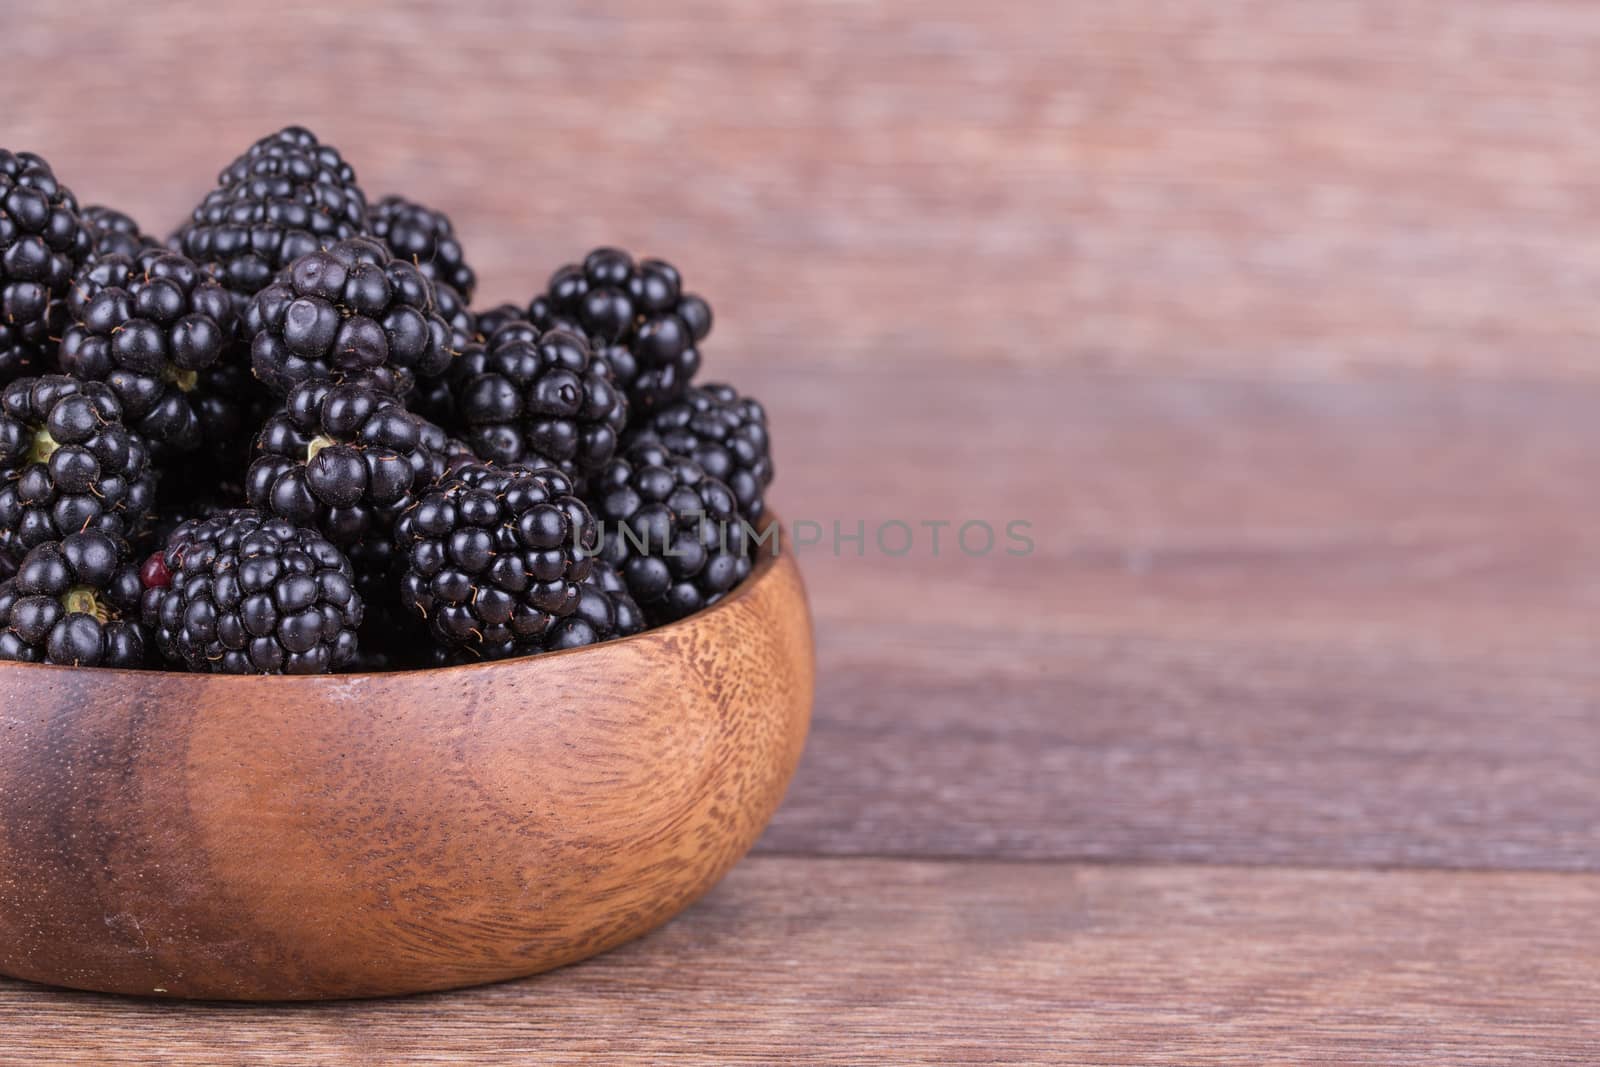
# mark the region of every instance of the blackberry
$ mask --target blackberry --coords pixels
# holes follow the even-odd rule
[[[64,298],[75,273],[91,255],[91,235],[78,214],[78,203],[69,189],[57,181],[48,163],[36,154],[0,149],[0,386],[24,375],[48,371],[65,316]]]
[[[339,670],[355,662],[364,607],[349,562],[332,543],[315,532],[250,509],[238,509],[183,523],[169,538],[164,550],[150,557],[141,571],[143,617],[163,657],[192,671],[231,674],[320,674]]]
[[[97,531],[86,531],[35,546],[23,560],[14,578],[0,584],[0,659],[88,667],[138,668],[145,665],[145,634],[139,621],[140,583],[137,568],[129,561],[127,545],[119,539]]]
[[[709,384],[690,388],[684,396],[649,416],[629,442],[655,441],[670,451],[692,458],[712,477],[726,484],[734,492],[742,518],[756,524],[765,514],[764,494],[774,477],[765,409],[755,398],[743,397],[729,384]]]
[[[425,492],[402,514],[394,527],[401,603],[408,612],[425,620],[431,635],[438,643],[492,660],[535,651],[557,622],[579,609],[583,581],[590,573],[598,536],[591,513],[573,494],[572,480],[557,470],[469,463],[456,467]]]
[[[257,457],[248,470],[246,493],[252,507],[318,530],[343,549],[360,548],[380,558],[357,560],[362,571],[387,565],[389,534],[398,513],[411,503],[413,490],[424,488],[442,474],[452,445],[441,430],[406,410],[397,398],[364,384],[309,381],[294,388],[283,411],[268,419],[257,440]]]
[[[530,324],[513,322],[500,327],[484,346],[472,346],[460,358],[451,378],[458,418],[467,426],[466,440],[480,457],[502,464],[519,463],[556,467],[580,479],[599,469],[614,455],[627,419],[627,400],[614,386],[606,367],[595,359],[581,335],[564,331],[541,332]]]
[[[572,614],[556,620],[539,641],[521,650],[529,654],[583,647],[641,633],[646,626],[644,615],[632,598],[619,574],[602,560],[594,558],[589,576],[580,584],[577,605]],[[402,637],[396,637],[384,644],[398,651],[372,657],[372,670],[391,670],[410,663],[423,669],[473,664],[483,660],[483,655],[469,647],[453,647],[434,644],[419,650]]]
[[[594,559],[589,577],[581,585],[577,607],[572,614],[557,621],[541,642],[543,649],[552,650],[581,647],[635,634],[645,629],[645,619],[618,572],[602,559]]]
[[[530,302],[527,318],[544,329],[577,327],[592,340],[596,355],[611,367],[615,380],[625,389],[635,415],[642,415],[683,394],[700,367],[701,358],[697,346],[711,331],[711,307],[700,297],[682,292],[680,273],[670,264],[658,259],[633,260],[625,251],[602,247],[590,253],[581,264],[564,265],[551,278],[546,293]]]
[[[437,313],[432,285],[412,264],[393,259],[378,241],[355,237],[295,260],[273,283],[256,294],[245,315],[244,335],[250,339],[253,373],[277,394],[286,395],[297,384],[306,380],[354,377],[398,376],[393,391],[402,396],[412,376],[435,377],[450,367],[453,356],[447,324]]]
[[[477,275],[465,261],[462,249],[449,218],[443,213],[398,196],[389,195],[368,209],[369,231],[383,241],[395,258],[413,263],[434,283],[448,285],[461,296],[463,307],[470,302],[476,290]]]
[[[9,552],[15,558],[34,546],[92,528],[130,541],[140,534],[152,509],[156,478],[149,466],[148,447],[141,436],[122,425],[120,405],[109,386],[59,375],[15,380],[0,393],[0,552]]]
[[[258,141],[219,174],[218,184],[194,210],[191,220],[173,237],[177,247],[195,261],[209,267],[228,289],[247,299],[271,283],[275,274],[296,260],[346,238],[367,232],[366,200],[353,171],[332,146],[322,144],[306,129],[291,126]]]
[[[619,571],[630,593],[653,625],[676,620],[717,602],[751,572],[752,562],[732,491],[693,460],[671,452],[656,443],[640,442],[606,466],[591,486],[589,499],[603,530],[601,558]]]
[[[235,304],[226,290],[185,256],[150,247],[133,257],[111,252],[93,261],[78,275],[68,300],[73,321],[63,337],[60,354],[61,369],[81,380],[106,382],[119,399],[125,420],[156,446],[190,452],[206,441],[224,441],[239,423],[238,375],[222,372],[238,338]]]
[[[161,247],[159,242],[143,233],[135,220],[123,213],[102,205],[91,205],[82,209],[80,216],[91,237],[92,249],[91,259],[109,255],[120,255],[135,258],[148,249]]]

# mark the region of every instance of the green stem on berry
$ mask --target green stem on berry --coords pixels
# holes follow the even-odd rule
[[[306,451],[306,462],[310,463],[322,449],[338,444],[336,440],[324,434],[319,434],[308,443]]]
[[[98,596],[95,590],[86,586],[76,586],[71,588],[59,599],[67,612],[89,615],[102,623],[108,620],[110,613],[108,609]]]
[[[174,385],[181,391],[186,393],[193,391],[198,382],[198,372],[191,370],[185,370],[170,366],[163,371],[162,377],[164,381]]]
[[[35,432],[29,455],[29,463],[45,463],[58,448],[58,444],[45,427],[41,427]]]

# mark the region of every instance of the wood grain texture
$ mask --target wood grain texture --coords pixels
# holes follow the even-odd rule
[[[805,597],[792,556],[764,557],[744,586],[715,608],[635,638],[558,654],[450,670],[293,679],[86,671],[20,664],[0,665],[0,973],[79,988],[159,996],[267,1000],[386,995],[495,981],[541,971],[606,950],[659,925],[705,892],[748,850],[776,808],[800,755],[811,707],[814,666]]]
[[[804,372],[753,368],[749,377],[772,402],[777,441],[805,440],[778,454],[784,514],[831,523],[949,520],[937,559],[927,529],[906,556],[827,545],[801,550],[819,620],[821,686],[813,740],[793,791],[761,847],[789,852],[1597,869],[1600,857],[1600,542],[1594,538],[1594,472],[1600,469],[1600,391],[1562,386],[1400,381],[1301,384],[1091,377],[1057,370],[943,368],[935,381],[894,363],[810,378]],[[969,557],[953,545],[963,519],[1032,521],[1033,555]]]
[[[1583,0],[1238,0],[1201,4],[1138,0],[1107,4],[1046,0],[753,4],[722,0],[443,4],[299,0],[268,6],[143,5],[136,20],[111,0],[69,6],[0,5],[0,36],[13,44],[1,77],[6,143],[45,152],[85,198],[122,204],[157,228],[175,223],[244,144],[279,124],[304,121],[345,149],[373,194],[402,189],[453,211],[491,299],[523,298],[559,264],[606,240],[673,257],[720,312],[709,355],[754,352],[823,363],[877,359],[885,350],[973,360],[1303,377],[1406,368],[1513,377],[1595,377],[1600,254],[1584,237],[1598,221],[1600,18]]]
[[[740,866],[704,901],[661,931],[609,955],[539,978],[479,990],[394,1001],[289,1007],[177,1006],[62,993],[0,981],[0,1060],[35,1063],[69,1049],[81,1062],[281,1065],[493,1063],[1102,1064],[1592,1064],[1599,1055],[1600,878],[1573,875],[926,863],[757,857]]]

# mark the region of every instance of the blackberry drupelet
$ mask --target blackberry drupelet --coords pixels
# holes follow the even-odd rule
[[[424,620],[436,642],[490,660],[536,651],[558,621],[579,609],[583,581],[590,573],[598,536],[591,512],[573,494],[572,480],[557,470],[469,463],[457,466],[419,497],[396,521],[395,538],[401,603],[409,613]]]
[[[163,552],[152,556],[141,570],[143,616],[163,657],[192,671],[231,674],[319,674],[340,670],[356,661],[363,606],[349,561],[322,535],[250,509],[238,509],[182,524],[170,537]]]
[[[462,299],[463,306],[470,303],[475,293],[477,277],[465,260],[463,251],[448,215],[398,196],[389,195],[370,207],[368,216],[370,232],[382,240],[395,258],[413,263],[433,282],[450,286]]]
[[[518,463],[557,467],[580,480],[598,470],[614,455],[627,420],[627,400],[613,384],[606,367],[594,358],[581,335],[565,331],[542,332],[530,324],[513,322],[503,326],[482,346],[474,346],[461,356],[451,378],[458,419],[467,426],[467,441],[480,457],[502,464]]]
[[[143,233],[135,220],[122,212],[100,205],[91,205],[82,209],[80,216],[91,237],[92,248],[91,259],[113,254],[135,258],[148,249],[161,247],[159,242]]]
[[[639,633],[645,628],[644,615],[630,594],[623,579],[611,565],[598,558],[593,560],[591,572],[581,585],[578,604],[572,614],[557,621],[540,644],[546,651],[581,647]]]
[[[596,354],[611,367],[615,380],[627,392],[634,415],[638,418],[684,393],[702,362],[697,345],[709,334],[712,323],[711,307],[700,297],[683,293],[679,272],[670,264],[656,258],[636,262],[624,251],[603,247],[590,253],[581,264],[564,265],[551,278],[546,293],[530,302],[528,319],[545,329],[579,327],[591,340]]]
[[[438,428],[405,409],[397,398],[364,384],[309,381],[294,388],[283,411],[268,419],[257,440],[257,457],[250,466],[246,482],[247,498],[253,507],[318,530],[343,549],[361,552],[358,570],[387,575],[390,534],[397,514],[412,501],[413,490],[425,488],[443,473],[450,453],[461,450]]]
[[[509,303],[504,303],[475,314],[476,339],[485,340],[494,335],[501,327],[510,323],[526,323],[530,321],[526,309]],[[583,332],[574,323],[570,328],[575,332]]]
[[[271,283],[275,274],[297,259],[339,241],[367,232],[366,200],[353,171],[333,146],[321,144],[309,130],[293,126],[259,140],[219,174],[218,185],[193,212],[191,219],[173,238],[187,256],[212,270],[228,289],[247,299]]]
[[[23,560],[14,578],[0,584],[0,660],[92,667],[139,668],[145,665],[146,636],[139,621],[140,583],[137,568],[129,561],[127,545],[119,539],[97,531],[87,531],[35,546]]]
[[[732,490],[707,474],[697,462],[650,442],[640,442],[606,466],[592,484],[587,497],[603,530],[601,558],[619,571],[630,593],[653,626],[676,620],[717,602],[749,574],[753,564]]]
[[[92,253],[91,234],[78,215],[78,205],[71,191],[57,181],[48,163],[36,154],[0,149],[0,386],[26,374],[49,371],[66,312],[63,302],[74,275]]]
[[[140,436],[122,425],[120,405],[108,385],[59,376],[18,379],[0,392],[0,551],[16,556],[37,545],[92,528],[130,541],[140,534],[152,510],[156,478],[149,465],[148,446]]]
[[[117,396],[125,420],[154,445],[182,452],[226,441],[240,422],[238,376],[225,371],[237,345],[238,328],[235,304],[225,288],[183,255],[151,247],[132,257],[114,253],[98,257],[79,274],[68,298],[72,321],[63,338],[60,353],[62,369],[80,380],[105,382]]]
[[[396,380],[393,391],[402,396],[411,377],[434,378],[450,368],[453,357],[448,326],[438,313],[432,286],[413,264],[393,259],[380,243],[370,238],[354,238],[299,258],[252,300],[245,315],[244,334],[250,342],[253,373],[277,394],[286,395],[298,383],[309,380],[385,376],[405,379],[404,387]]]
[[[765,409],[755,398],[743,397],[731,386],[722,383],[691,387],[683,397],[647,417],[640,429],[629,438],[630,442],[656,441],[670,451],[692,458],[712,477],[726,484],[734,492],[742,518],[756,524],[765,514],[764,494],[774,477]]]

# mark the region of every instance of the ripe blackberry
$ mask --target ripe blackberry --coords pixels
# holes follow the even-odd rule
[[[218,183],[175,237],[176,245],[193,260],[210,268],[228,289],[247,298],[269,285],[276,273],[301,257],[366,231],[366,200],[353,171],[332,146],[322,144],[306,129],[291,126],[258,141],[219,174]]]
[[[368,238],[353,238],[296,259],[274,282],[255,295],[245,315],[244,336],[250,340],[253,373],[278,394],[285,395],[297,384],[308,380],[383,375],[434,377],[449,369],[453,357],[448,326],[437,312],[432,286],[413,264],[393,259],[380,243]],[[397,396],[405,391],[396,383]]]
[[[541,646],[545,651],[581,647],[635,634],[645,629],[644,615],[628,591],[626,583],[614,568],[603,560],[598,558],[593,561],[590,575],[581,584],[577,607],[572,614],[557,621],[541,642]]]
[[[484,345],[470,347],[459,359],[451,380],[459,420],[467,426],[467,441],[480,457],[502,464],[520,463],[556,467],[580,479],[599,469],[614,455],[627,419],[627,400],[614,386],[606,367],[596,360],[580,335],[564,331],[541,332],[530,324],[512,322],[501,327]]]
[[[384,558],[357,560],[364,572],[370,563],[387,564],[389,534],[398,513],[411,503],[413,490],[426,487],[443,472],[451,445],[443,432],[405,409],[397,398],[364,384],[308,381],[292,390],[284,410],[268,419],[257,440],[257,457],[249,468],[245,492],[252,507],[320,531],[342,549],[358,547]]]
[[[619,571],[629,591],[653,625],[676,620],[717,602],[751,572],[752,564],[732,491],[691,459],[672,453],[658,444],[642,441],[608,464],[592,483],[588,498],[603,529],[601,558]]]
[[[690,388],[684,396],[649,416],[629,442],[655,441],[670,451],[694,459],[712,477],[728,485],[738,501],[741,516],[754,524],[765,514],[764,493],[774,477],[765,409],[755,398],[743,397],[729,384],[709,384]]]
[[[135,258],[148,249],[161,247],[159,242],[143,233],[134,219],[123,213],[102,205],[91,205],[82,209],[80,216],[91,237],[92,247],[91,259],[109,255],[119,255]]]
[[[682,292],[680,272],[663,260],[647,259],[636,262],[624,251],[602,247],[590,253],[581,264],[564,265],[552,276],[545,294],[534,299],[527,310],[529,319],[544,329],[579,327],[591,340],[597,355],[612,368],[614,378],[627,393],[635,416],[642,415],[683,394],[699,367],[701,359],[697,344],[709,334],[713,320],[709,305],[700,297]]]
[[[576,612],[598,538],[592,515],[574,495],[571,479],[557,470],[469,463],[454,468],[423,494],[400,516],[395,526],[396,563],[404,568],[399,581],[402,607],[424,620],[435,641],[491,660],[536,651],[557,620]]]
[[[357,631],[364,613],[349,561],[325,537],[287,521],[248,509],[238,509],[185,523],[172,533],[164,550],[147,560],[141,572],[143,617],[163,657],[192,671],[231,674],[316,674],[334,672],[355,662],[358,648]]]
[[[186,452],[224,439],[238,421],[237,374],[219,373],[237,342],[237,316],[233,300],[223,287],[185,256],[150,247],[133,257],[111,252],[94,260],[78,275],[68,299],[72,320],[62,340],[60,359],[63,370],[82,381],[104,381],[118,397],[125,420],[155,445]]]
[[[65,316],[64,298],[74,275],[92,253],[91,235],[78,214],[78,203],[69,189],[57,181],[48,163],[36,154],[0,149],[0,386],[26,374],[48,371]]]
[[[23,560],[14,578],[0,584],[0,659],[88,667],[138,668],[145,665],[145,635],[139,620],[140,582],[137,568],[129,561],[127,545],[119,539],[97,531],[86,531],[35,546]]]
[[[129,541],[140,534],[152,509],[156,477],[149,467],[148,447],[142,438],[122,424],[120,406],[109,386],[59,375],[15,380],[0,393],[0,550],[16,557],[34,546],[92,528]]]
[[[383,241],[395,258],[415,264],[431,281],[451,286],[461,297],[463,305],[470,303],[476,288],[476,274],[465,261],[463,252],[448,215],[402,197],[389,195],[370,207],[368,215],[370,232]]]
[[[584,647],[643,632],[646,625],[644,615],[632,598],[619,574],[601,559],[594,557],[590,574],[580,585],[577,605],[571,615],[557,619],[540,640],[519,649],[524,654]],[[420,649],[400,636],[387,643],[397,650],[395,654],[373,657],[371,670],[399,669],[408,664],[422,669],[474,664],[483,660],[484,655],[470,647],[454,647],[432,644]]]

